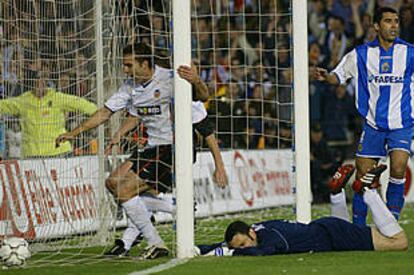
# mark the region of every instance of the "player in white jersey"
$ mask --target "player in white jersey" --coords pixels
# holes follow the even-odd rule
[[[353,185],[360,185],[362,176],[377,163],[379,159],[385,157],[389,152],[391,167],[389,182],[387,190],[387,206],[398,220],[404,201],[404,195],[405,173],[410,153],[414,112],[414,87],[412,82],[414,66],[414,46],[398,38],[399,28],[399,19],[397,11],[388,7],[379,8],[374,17],[374,27],[377,32],[377,39],[371,42],[359,46],[344,56],[338,66],[330,73],[320,67],[315,69],[314,76],[317,80],[324,81],[335,85],[344,84],[351,79],[355,82],[355,101],[358,112],[365,118],[364,130],[361,136],[356,156],[357,178]],[[353,200],[353,223],[366,224],[367,208],[361,195],[355,194]]]
[[[201,101],[192,101],[192,118],[194,137],[195,141],[198,132],[205,140],[212,154],[215,165],[215,170],[213,174],[213,180],[219,188],[224,188],[228,183],[227,175],[225,170],[224,165],[217,142],[214,135],[214,131],[209,123],[206,109]],[[145,167],[148,163],[148,159],[145,151],[140,154],[135,154],[136,150],[133,154],[137,158],[138,174],[141,178],[145,178],[148,185],[140,185],[140,196],[145,205],[150,212],[162,212],[175,215],[175,207],[169,199],[165,200],[156,196],[158,192],[170,192],[169,188],[159,188],[155,191],[156,183],[152,185],[151,176],[147,176],[147,172],[139,169],[139,167]],[[128,224],[121,239],[116,239],[114,246],[104,254],[108,256],[127,256],[131,247],[139,243],[142,238],[140,230],[128,219]],[[153,174],[162,174],[163,178],[157,178],[157,181],[161,181],[161,184],[165,184],[168,180],[172,178],[172,165],[165,165],[166,159],[171,160],[171,153],[169,156],[163,155],[164,160],[162,165],[158,165],[158,172]],[[119,144],[122,133],[118,132],[114,135],[114,138],[106,149],[107,153],[112,148],[111,144]],[[194,150],[193,163],[196,160],[195,151],[195,146]],[[163,170],[159,171],[161,166]]]
[[[126,82],[106,103],[104,107],[100,108],[97,112],[75,129],[58,137],[55,142],[57,146],[66,140],[72,140],[81,133],[97,127],[105,122],[116,112],[122,109],[127,109],[131,118],[138,119],[138,117],[147,125],[149,138],[148,145],[154,154],[163,151],[167,152],[172,140],[172,129],[170,109],[172,90],[172,71],[161,68],[153,65],[152,48],[142,43],[127,46],[123,51],[123,72],[132,79]],[[144,258],[154,258],[168,254],[168,250],[149,218],[150,216],[138,193],[137,181],[146,184],[131,169],[135,163],[126,160],[111,175],[106,181],[106,185],[124,209],[128,217],[141,232],[148,243],[148,247],[144,253]],[[179,66],[180,70],[185,72],[185,79],[194,85],[196,89],[204,89],[205,85],[189,66]],[[126,175],[120,178],[116,175]]]

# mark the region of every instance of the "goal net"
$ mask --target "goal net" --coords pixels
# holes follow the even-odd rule
[[[0,127],[0,148],[3,160],[0,166],[0,210],[0,236],[16,235],[30,240],[35,255],[30,265],[64,264],[73,261],[98,261],[128,225],[126,216],[111,194],[105,190],[104,179],[135,150],[144,150],[147,142],[145,125],[140,124],[126,135],[108,157],[104,156],[103,148],[126,119],[127,111],[116,112],[104,127],[81,134],[64,150],[56,153],[54,139],[66,129],[71,131],[96,110],[94,104],[100,107],[125,81],[122,51],[125,46],[145,42],[152,50],[152,64],[169,69],[175,65],[173,54],[173,21],[172,0],[104,0],[98,5],[93,1],[46,0],[40,1],[1,0],[1,89],[0,112],[2,116]],[[282,0],[254,1],[210,1],[192,0],[191,5],[191,58],[201,78],[208,86],[209,98],[204,104],[218,144],[228,179],[228,186],[224,189],[215,185],[214,174],[220,160],[213,158],[206,140],[198,133],[194,141],[197,151],[193,172],[195,216],[195,244],[221,241],[227,224],[236,219],[250,223],[273,218],[295,218],[296,160],[294,136],[304,132],[294,131],[296,124],[293,84],[294,76],[292,1]],[[156,227],[175,257],[175,214],[154,211]],[[52,92],[71,96],[59,107],[54,99],[48,99]],[[171,192],[161,194],[156,198],[174,204],[176,197],[174,188]],[[39,87],[47,87],[47,95],[35,94]],[[20,104],[19,111],[13,110],[5,104]],[[298,110],[307,121],[307,108]],[[60,133],[55,133],[56,124],[60,126]],[[133,248],[133,257],[140,252]],[[175,139],[180,138],[180,133],[175,133]]]

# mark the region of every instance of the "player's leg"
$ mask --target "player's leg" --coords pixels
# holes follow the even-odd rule
[[[144,152],[140,157],[139,166],[137,169],[139,175],[151,189],[155,191],[155,193],[162,192],[162,193],[171,192],[172,188],[172,153],[170,144],[163,146],[159,146],[144,151]],[[152,245],[145,250],[142,256],[144,258],[151,259],[166,255],[168,255],[168,251],[164,246]]]
[[[390,176],[386,194],[387,206],[393,214],[396,219],[399,219],[401,210],[404,204],[404,196],[405,174],[410,153],[410,148],[411,144],[412,136],[411,128],[407,129],[402,129],[390,131],[387,138],[388,148],[390,152]]]
[[[368,209],[366,204],[363,199],[362,195],[358,193],[354,193],[353,199],[352,203],[353,223],[362,225],[366,225],[366,220]],[[356,157],[356,167],[357,171],[356,176],[356,180],[360,180],[364,174],[368,171],[375,165],[377,164],[377,160],[369,158],[361,157]]]
[[[401,210],[402,210],[404,203],[404,199],[405,175],[407,164],[409,157],[409,153],[404,151],[396,150],[390,153],[390,164],[391,168],[389,180],[386,193],[387,206],[397,220],[399,219]]]
[[[132,161],[126,161],[117,168],[106,181],[106,186],[111,192],[124,209],[128,217],[143,235],[147,241],[149,245],[164,246],[163,242],[154,226],[152,224],[150,220],[150,215],[138,194],[140,190],[141,190],[147,186],[132,170],[134,165]]]
[[[337,171],[327,184],[331,192],[330,196],[331,206],[331,216],[339,218],[344,220],[349,221],[349,215],[346,203],[346,198],[344,189],[351,176],[352,176],[356,168],[351,164],[340,166]]]
[[[380,158],[385,157],[387,153],[386,148],[386,132],[377,130],[373,128],[366,123],[364,126],[358,146],[356,156],[356,166],[357,172],[356,177],[356,181],[360,180],[366,173],[370,169],[375,165]],[[353,215],[353,223],[364,225],[366,224],[366,218],[368,209],[361,195],[355,192],[353,199],[352,207]]]
[[[173,215],[175,214],[175,208],[173,204],[170,200],[161,198],[152,193],[148,192],[146,192],[140,195],[144,203],[149,211],[154,212],[160,212],[169,213]]]
[[[372,228],[372,236],[374,248],[374,250],[379,251],[394,251],[407,250],[408,248],[408,239],[405,232],[403,231],[400,232],[390,237],[386,237],[375,228]]]
[[[398,223],[395,218],[386,206],[379,195],[376,189],[366,189],[364,192],[364,200],[368,205],[372,213],[372,217],[376,228],[372,228],[372,236],[374,248],[376,250],[382,251],[387,250],[403,250],[407,249],[408,245],[408,241],[405,233]]]
[[[139,195],[140,186],[146,186],[146,184],[134,173],[131,171],[126,174],[123,181],[118,186],[116,195],[117,199],[121,202],[124,209],[127,215],[133,223],[143,235],[147,241],[149,246],[165,246],[157,231],[153,225],[150,220],[150,214],[148,211]]]
[[[124,162],[113,171],[107,179],[106,178],[105,184],[107,188],[111,193],[115,195],[117,192],[117,188],[121,182],[124,178],[126,174],[130,171],[133,166],[133,162],[128,160]]]
[[[118,239],[115,240],[115,244],[103,255],[108,256],[115,256],[119,257],[128,256],[131,247],[141,242],[143,238],[143,236],[133,222],[128,218],[127,219],[127,228],[124,230],[122,238]]]
[[[375,182],[375,178],[379,177],[384,170],[385,172],[386,166],[384,165],[380,165],[369,170],[361,179],[362,185],[358,185],[354,184],[353,187],[354,191],[362,195],[365,202],[369,207],[371,211],[373,220],[376,227],[371,230],[372,242],[375,250],[403,250],[407,248],[408,243],[405,234],[393,215],[386,206],[379,195],[376,188],[369,189],[376,185]]]

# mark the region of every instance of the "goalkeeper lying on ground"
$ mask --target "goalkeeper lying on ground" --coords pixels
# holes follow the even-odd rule
[[[196,248],[197,252],[202,255],[230,256],[247,255],[253,256],[298,253],[305,252],[347,251],[356,250],[374,250],[378,251],[393,250],[406,250],[408,246],[408,241],[405,233],[381,199],[377,191],[374,187],[379,185],[374,180],[386,169],[386,165],[380,165],[371,169],[362,179],[351,187],[356,191],[363,195],[364,200],[371,209],[373,221],[376,227],[371,227],[353,224],[348,221],[349,215],[347,209],[344,188],[355,169],[352,165],[346,165],[341,167],[329,183],[331,191],[331,204],[332,216],[315,220],[308,224],[304,224],[282,220],[274,220],[257,223],[250,226],[243,222],[237,221],[230,224],[225,233],[225,243],[219,243],[211,245],[201,245]]]

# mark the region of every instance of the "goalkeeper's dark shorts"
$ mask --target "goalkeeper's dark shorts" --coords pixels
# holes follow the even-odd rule
[[[321,231],[321,234],[326,235],[326,247],[330,247],[325,250],[336,251],[366,250],[374,250],[371,229],[369,226],[357,225],[341,219],[334,217],[325,217],[311,222],[311,225],[319,227]]]
[[[164,193],[172,191],[172,149],[171,145],[162,145],[146,149],[142,151],[136,150],[135,149],[129,159],[133,164],[132,168],[134,172],[149,185],[159,192],[163,192]]]

